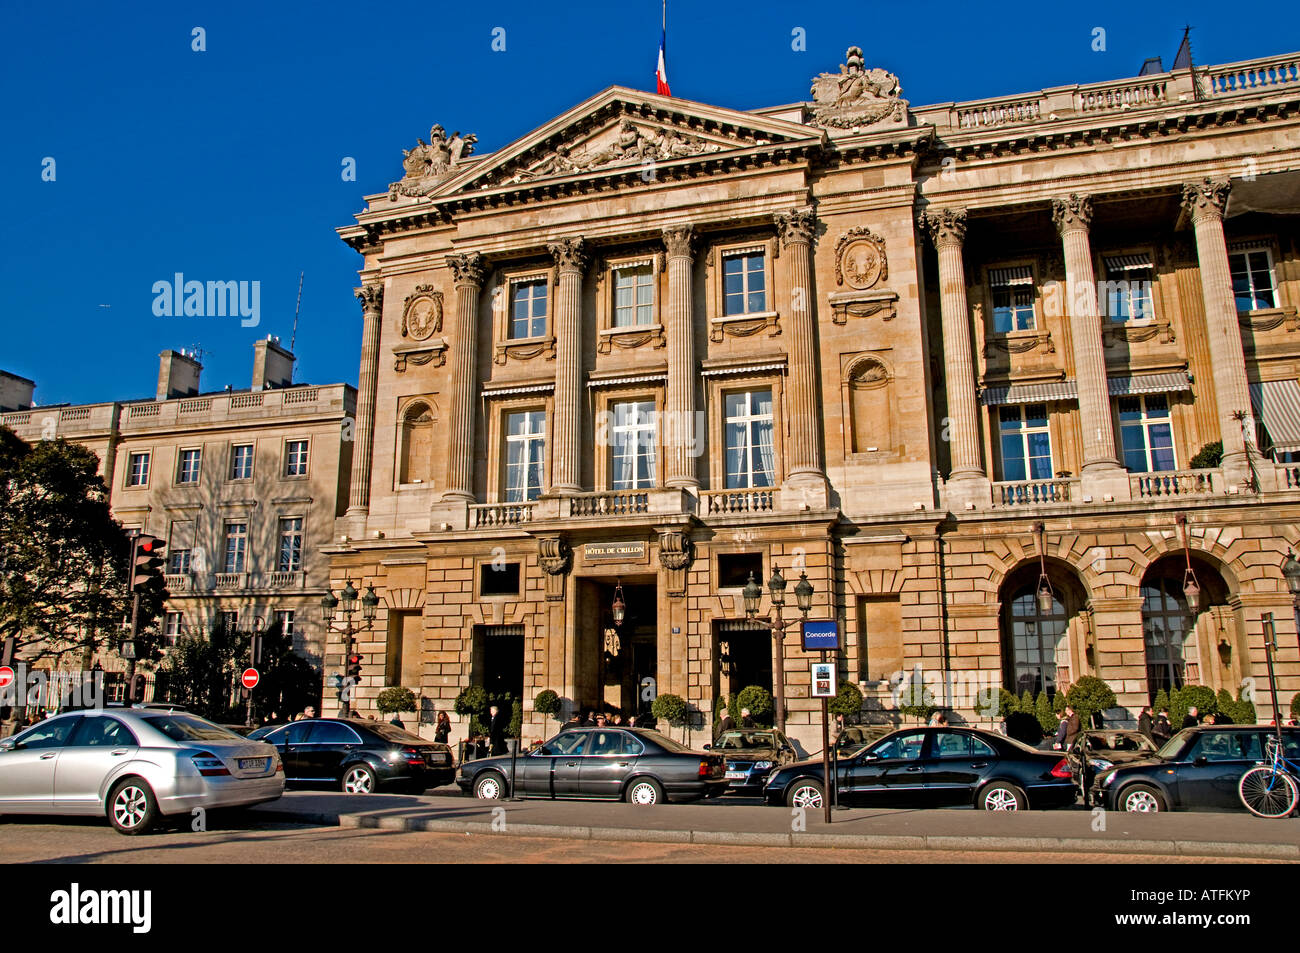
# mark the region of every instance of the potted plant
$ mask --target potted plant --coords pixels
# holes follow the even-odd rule
[[[409,688],[395,686],[386,688],[380,692],[376,699],[376,707],[384,716],[399,714],[403,712],[414,712],[416,708],[416,699],[414,694]]]

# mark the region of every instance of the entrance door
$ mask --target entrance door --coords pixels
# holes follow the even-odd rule
[[[752,685],[759,686],[771,693],[773,689],[773,643],[770,631],[732,619],[721,624],[717,635],[718,645],[716,656],[719,661],[719,687],[728,694],[733,695]]]

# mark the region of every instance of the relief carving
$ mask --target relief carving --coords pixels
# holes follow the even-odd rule
[[[463,136],[458,130],[448,138],[443,127],[436,123],[431,129],[429,144],[417,137],[417,145],[409,150],[403,150],[404,176],[400,181],[390,184],[389,196],[391,201],[396,201],[399,195],[418,197],[429,193],[432,189],[455,173],[462,161],[472,153],[477,137],[472,134]]]
[[[844,233],[837,242],[836,255],[836,280],[838,285],[848,284],[852,289],[863,290],[871,288],[888,278],[887,260],[884,239],[873,234],[868,227],[855,227]]]
[[[861,47],[853,46],[846,51],[846,63],[841,65],[839,73],[823,73],[814,78],[811,89],[813,98],[812,123],[824,127],[850,128],[870,125],[889,119],[898,122],[906,122],[908,101],[901,98],[901,86],[896,75],[879,68],[865,69]]]
[[[402,336],[418,341],[425,340],[442,329],[443,317],[443,297],[441,292],[435,290],[432,285],[420,285],[405,300],[402,320],[400,330]]]

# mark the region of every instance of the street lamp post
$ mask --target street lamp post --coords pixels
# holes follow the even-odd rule
[[[1282,738],[1282,722],[1278,700],[1277,685],[1275,676],[1273,655],[1276,649],[1276,632],[1273,613],[1263,613],[1261,618],[1268,675],[1274,715],[1274,725],[1280,745]]]
[[[768,582],[771,609],[767,617],[761,619],[757,614],[763,590],[751,573],[742,593],[746,617],[751,621],[766,628],[772,633],[775,643],[774,686],[777,726],[783,733],[786,729],[784,671],[784,634],[787,623],[783,618],[784,596],[787,582],[774,565],[772,575]],[[801,580],[795,589],[797,607],[805,619],[810,609],[814,590],[805,573],[801,573]]]
[[[355,635],[370,629],[375,617],[379,599],[372,586],[368,586],[365,594],[358,599],[358,593],[349,577],[339,597],[329,591],[321,600],[322,618],[328,630],[340,632],[344,637],[343,674],[339,688],[340,713],[343,718],[352,715],[351,700],[350,668]],[[358,612],[358,602],[364,626],[355,626],[352,617]]]
[[[264,618],[257,615],[254,619],[254,628],[251,634],[250,643],[250,666],[256,669],[261,661],[261,650],[264,633]],[[246,706],[246,726],[250,728],[253,726],[253,689],[249,687],[247,691]]]

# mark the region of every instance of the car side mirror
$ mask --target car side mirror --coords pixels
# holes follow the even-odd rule
[[[537,753],[544,756],[548,756],[552,754],[551,750],[547,747],[543,745],[537,749]]]
[[[861,757],[861,760],[865,762],[870,761],[879,760],[880,756],[877,754],[869,752],[864,752]]]
[[[0,741],[0,751],[4,751],[21,750],[26,746],[22,743],[11,739],[5,739],[4,741]]]
[[[1204,766],[1208,763],[1208,759],[1204,756],[1199,756],[1194,759],[1193,765],[1200,767]]]
[[[704,744],[703,746],[703,750],[708,751],[712,749],[712,745],[710,744]]]

